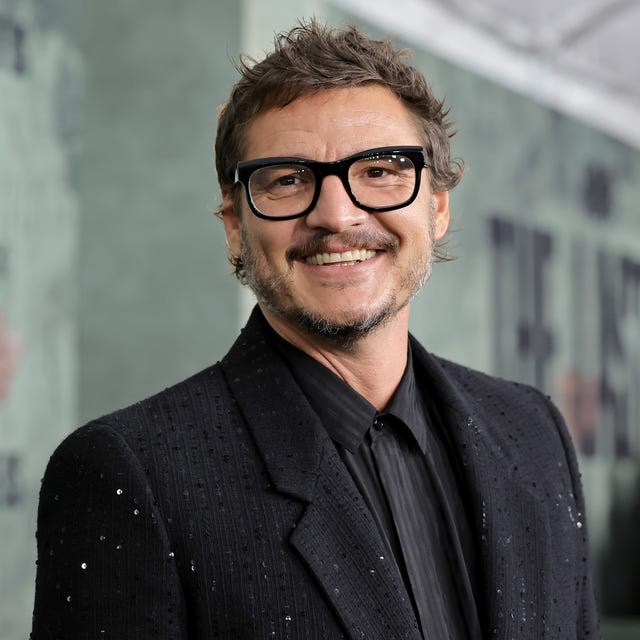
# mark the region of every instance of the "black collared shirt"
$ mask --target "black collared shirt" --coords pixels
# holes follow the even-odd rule
[[[410,350],[408,364],[400,384],[384,412],[377,412],[374,406],[323,365],[273,333],[275,344],[291,368],[296,379],[336,446],[370,510],[402,574],[424,637],[430,640],[460,640],[481,638],[476,602],[477,590],[473,542],[455,471],[455,463],[440,434],[442,426],[435,410],[430,412],[417,385]]]

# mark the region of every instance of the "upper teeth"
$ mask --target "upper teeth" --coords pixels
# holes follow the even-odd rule
[[[339,253],[319,253],[312,256],[308,256],[305,260],[306,264],[319,265],[344,262],[352,262],[368,260],[376,255],[375,250],[363,249],[357,249]]]

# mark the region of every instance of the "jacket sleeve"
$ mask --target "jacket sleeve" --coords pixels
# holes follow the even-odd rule
[[[75,432],[60,445],[49,462],[41,488],[37,535],[38,558],[32,640],[75,639],[152,639],[177,640],[187,637],[184,598],[170,544],[143,469],[133,451],[118,433],[110,427],[94,423]]]

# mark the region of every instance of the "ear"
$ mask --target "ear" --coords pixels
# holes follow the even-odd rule
[[[448,228],[450,220],[449,199],[449,195],[448,191],[437,191],[432,194],[432,201],[434,220],[434,240],[440,240],[445,234]]]
[[[221,210],[221,216],[225,229],[227,244],[232,255],[238,257],[241,252],[241,224],[239,212],[236,212],[232,192],[230,189],[223,191],[223,198]]]

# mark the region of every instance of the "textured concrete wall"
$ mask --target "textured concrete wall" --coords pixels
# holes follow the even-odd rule
[[[223,354],[235,335],[237,290],[228,268],[221,223],[210,214],[219,200],[214,172],[212,146],[218,105],[225,99],[235,75],[230,62],[239,52],[240,4],[199,0],[182,4],[167,0],[91,2],[85,9],[86,23],[75,26],[87,69],[84,148],[72,170],[83,211],[80,286],[80,416],[83,421],[137,400],[205,367]]]
[[[53,447],[76,421],[76,331],[75,308],[78,224],[77,198],[69,178],[69,154],[77,138],[82,67],[78,52],[53,24],[41,3],[0,1],[0,311],[5,320],[0,322],[0,385],[4,391],[0,400],[0,615],[0,639],[13,640],[26,637],[30,626],[35,568],[35,508],[41,473]]]

